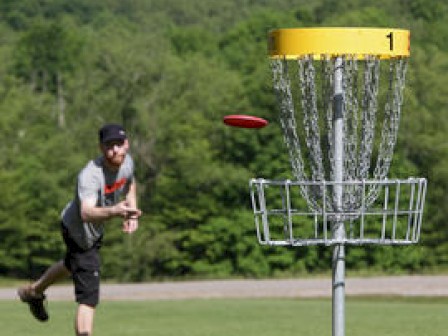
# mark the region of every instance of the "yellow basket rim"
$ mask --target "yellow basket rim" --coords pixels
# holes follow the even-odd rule
[[[291,28],[271,30],[268,35],[268,49],[270,58],[285,58],[289,59],[301,57],[309,55],[317,59],[321,58],[325,55],[332,57],[337,57],[345,55],[351,55],[356,57],[362,59],[368,56],[374,56],[384,59],[410,57],[410,31],[405,29],[388,28],[328,27],[318,27],[316,28]]]

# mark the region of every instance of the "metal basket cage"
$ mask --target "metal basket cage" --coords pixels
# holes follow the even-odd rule
[[[333,182],[323,181],[319,182],[289,181],[275,181],[263,179],[251,179],[250,184],[250,191],[258,240],[261,244],[298,246],[343,244],[354,245],[376,244],[381,245],[407,245],[417,243],[420,235],[427,182],[425,178],[410,178],[405,180],[372,180]],[[343,208],[336,208],[331,202],[334,189],[339,186],[343,191],[351,192],[355,189],[360,195],[358,203],[351,203]],[[303,190],[315,194],[316,201],[312,207],[303,197]],[[344,225],[345,236],[335,239],[333,234],[335,227]],[[369,192],[372,188],[377,194],[374,201],[369,200]]]

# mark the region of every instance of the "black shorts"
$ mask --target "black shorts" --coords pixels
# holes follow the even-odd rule
[[[76,301],[81,304],[85,304],[92,307],[96,307],[99,302],[100,269],[100,259],[99,250],[101,246],[101,239],[92,247],[86,250],[79,247],[70,235],[67,229],[62,223],[62,235],[67,248],[64,263],[65,267],[71,272],[75,289],[75,293]]]

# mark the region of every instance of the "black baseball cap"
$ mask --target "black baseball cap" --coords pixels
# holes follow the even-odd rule
[[[99,139],[100,143],[104,143],[115,140],[123,140],[127,138],[126,132],[122,126],[118,124],[104,124],[99,130]]]

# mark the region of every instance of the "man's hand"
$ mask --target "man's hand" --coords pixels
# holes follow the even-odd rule
[[[114,215],[122,217],[126,219],[138,219],[138,217],[140,217],[142,213],[139,209],[134,207],[130,207],[128,202],[126,201],[122,201],[113,206]]]
[[[131,233],[135,232],[138,228],[138,219],[136,218],[128,218],[123,221],[123,232],[127,233]]]
[[[135,232],[138,228],[138,219],[141,215],[142,214],[141,210],[138,209],[134,207],[130,207],[128,202],[127,201],[124,201],[120,202],[115,205],[117,213],[124,218],[123,225],[123,232],[127,233],[131,233]]]

